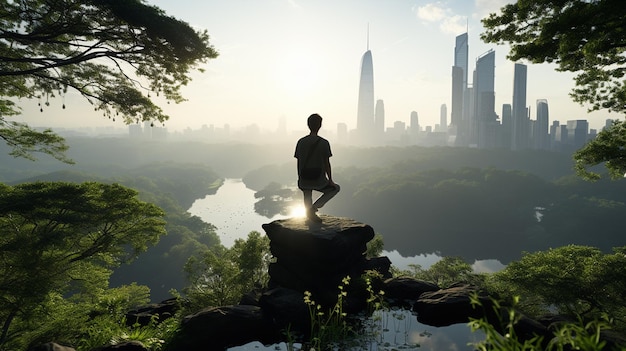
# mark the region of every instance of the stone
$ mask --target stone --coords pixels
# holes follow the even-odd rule
[[[397,277],[395,278],[390,278],[384,281],[383,289],[385,293],[385,297],[388,299],[407,300],[418,300],[422,294],[426,292],[433,292],[441,289],[436,284],[408,277]]]
[[[374,231],[371,226],[346,218],[321,215],[322,223],[312,223],[303,218],[292,218],[281,220],[277,220],[262,226],[270,240],[270,250],[272,254],[278,261],[286,265],[301,264],[311,261],[323,264],[322,269],[331,269],[337,263],[348,263],[361,258],[367,249],[366,245],[374,236]]]
[[[175,298],[171,298],[158,303],[141,306],[126,313],[126,323],[131,326],[137,323],[143,326],[147,325],[154,319],[159,322],[171,317],[180,309],[180,302]]]
[[[283,329],[289,328],[304,333],[309,331],[310,327],[310,317],[309,306],[304,301],[304,293],[299,291],[282,287],[278,287],[269,290],[264,293],[259,300],[259,304],[266,315],[271,316],[272,321],[278,328]]]
[[[141,342],[135,341],[127,341],[129,342],[124,342],[99,348],[91,351],[149,351],[149,349],[144,346]]]
[[[222,350],[230,347],[242,345],[254,341],[259,341],[265,344],[277,343],[281,338],[280,329],[276,327],[272,320],[267,318],[260,307],[248,305],[235,305],[210,308],[205,309],[184,318],[181,324],[181,330],[169,349],[176,350],[202,351],[207,350]]]
[[[387,258],[369,259],[365,257],[368,242],[374,238],[374,231],[371,226],[346,218],[321,215],[322,223],[316,223],[308,221],[304,218],[292,218],[274,221],[262,226],[270,240],[270,250],[276,261],[269,265],[270,284],[271,288],[280,286],[301,292],[308,291],[317,296],[319,300],[333,304],[339,287],[342,283],[343,278],[348,277],[356,278],[362,275],[365,271],[373,269],[385,276],[390,276],[389,270],[391,263]]]
[[[413,306],[413,310],[417,315],[417,320],[421,323],[432,326],[438,327],[461,323],[466,323],[470,321],[470,318],[482,318],[493,313],[492,302],[486,295],[473,286],[465,284],[461,284],[444,289],[422,293]],[[482,305],[475,308],[472,304],[470,298],[473,294],[477,294]]]
[[[47,343],[41,344],[36,346],[29,349],[29,351],[75,351],[75,349],[71,347],[61,345],[57,343],[53,342],[49,342]]]

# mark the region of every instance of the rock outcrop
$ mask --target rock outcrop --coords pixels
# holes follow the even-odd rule
[[[206,309],[186,318],[182,323],[181,334],[175,344],[175,349],[196,350],[221,349],[254,341],[269,343],[282,341],[286,328],[295,335],[307,334],[310,320],[308,307],[304,302],[304,291],[310,292],[317,304],[331,306],[336,303],[340,285],[345,277],[357,278],[367,271],[376,270],[382,278],[390,278],[390,261],[387,257],[366,258],[367,243],[374,238],[374,231],[371,226],[345,218],[322,216],[322,223],[311,223],[302,218],[279,220],[262,225],[270,240],[270,250],[275,260],[270,264],[268,289],[260,293],[258,299],[251,294],[244,298],[239,306],[227,306]],[[357,294],[349,294],[344,305],[347,312],[357,312],[363,308],[365,299]]]
[[[339,285],[343,285],[341,280],[347,276],[358,277],[368,270],[374,270],[386,278],[392,277],[389,271],[391,263],[387,257],[366,259],[367,243],[374,238],[374,231],[372,227],[350,219],[326,216],[322,215],[323,223],[312,223],[301,218],[293,218],[271,222],[262,226],[270,240],[270,250],[276,261],[270,264],[269,269],[270,281],[268,286],[286,288],[301,292],[308,291],[314,296],[325,300],[329,297],[329,302],[334,304]]]

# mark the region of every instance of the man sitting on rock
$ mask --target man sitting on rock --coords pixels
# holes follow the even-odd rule
[[[307,123],[311,133],[297,141],[294,158],[297,158],[298,182],[298,186],[303,192],[304,202],[307,218],[312,221],[317,222],[322,222],[321,218],[317,216],[316,212],[327,202],[339,192],[340,188],[332,179],[331,165],[329,159],[332,155],[329,142],[318,135],[320,129],[322,124],[322,117],[317,114],[313,114],[308,117]],[[314,202],[312,200],[312,191],[315,190],[323,194]]]

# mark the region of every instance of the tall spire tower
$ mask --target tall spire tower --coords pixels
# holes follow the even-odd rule
[[[469,132],[469,104],[468,81],[468,33],[466,32],[457,36],[454,51],[454,64],[452,68],[452,85],[451,118],[450,123],[452,127],[453,134],[456,134],[456,145],[466,145]]]
[[[374,115],[375,111],[374,102],[374,93],[373,70],[372,55],[369,49],[369,24],[368,24],[366,52],[363,55],[361,61],[360,78],[358,104],[357,117],[357,131],[362,140],[359,140],[364,142],[374,129]]]

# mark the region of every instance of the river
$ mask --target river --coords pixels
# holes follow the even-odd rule
[[[247,188],[241,179],[225,179],[224,183],[215,194],[196,200],[188,211],[216,227],[216,231],[224,247],[231,247],[237,239],[246,239],[250,231],[264,232],[261,226],[274,220],[287,218],[289,215],[278,215],[268,218],[255,212],[254,205],[257,200],[254,196],[255,191]],[[425,270],[442,258],[435,253],[424,253],[410,257],[403,257],[395,250],[384,250],[382,255],[387,256],[398,269],[408,269],[410,264],[419,265]],[[497,260],[476,260],[472,266],[475,272],[495,272],[505,267]],[[290,215],[302,215],[302,210],[297,207],[289,209]]]

